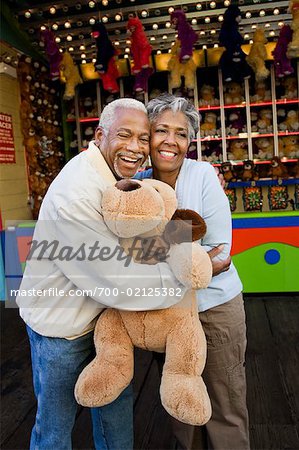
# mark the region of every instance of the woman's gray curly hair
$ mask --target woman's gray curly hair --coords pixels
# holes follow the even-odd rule
[[[179,111],[183,113],[186,117],[188,122],[188,132],[190,141],[195,138],[199,128],[200,115],[194,106],[186,99],[182,97],[177,97],[170,94],[166,93],[160,95],[149,102],[147,106],[147,110],[150,122],[154,122],[161,113],[167,110],[171,110],[174,114]]]

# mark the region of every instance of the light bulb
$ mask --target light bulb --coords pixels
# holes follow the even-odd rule
[[[25,17],[25,18],[29,19],[31,16],[31,12],[28,10],[27,10],[24,15]]]
[[[56,13],[56,9],[55,6],[51,6],[49,9],[50,14],[55,14]]]

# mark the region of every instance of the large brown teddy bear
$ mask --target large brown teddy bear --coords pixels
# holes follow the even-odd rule
[[[206,355],[206,340],[198,316],[195,292],[190,290],[178,304],[167,309],[150,311],[124,311],[107,309],[101,314],[95,329],[94,339],[97,357],[82,371],[75,388],[75,397],[81,405],[91,407],[103,406],[116,399],[132,380],[134,368],[133,347],[160,352],[167,352],[161,383],[160,391],[163,407],[175,418],[183,422],[195,425],[201,425],[207,422],[211,415],[211,406],[205,385],[201,376],[205,363]],[[177,210],[177,203],[174,190],[166,184],[156,180],[122,180],[104,192],[102,202],[102,212],[104,220],[110,230],[121,238],[121,245],[128,250],[133,247],[132,243],[140,235],[146,239],[163,235],[170,245],[167,257],[167,261],[178,280],[187,287],[195,289],[206,288],[211,280],[212,268],[209,256],[197,242],[190,242],[191,236],[199,240],[205,233],[205,222],[195,211]],[[192,227],[183,220],[170,220],[172,217],[182,219],[182,215],[188,217],[192,214]],[[175,229],[174,224],[179,224],[180,233]]]

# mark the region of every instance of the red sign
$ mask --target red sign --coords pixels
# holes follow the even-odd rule
[[[12,116],[7,114],[0,113],[0,163],[16,163],[15,156],[15,151],[13,133]]]

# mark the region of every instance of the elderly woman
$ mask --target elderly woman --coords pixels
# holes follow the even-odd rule
[[[248,414],[246,404],[245,352],[246,346],[246,332],[245,317],[242,293],[242,283],[232,262],[227,270],[223,269],[223,263],[229,256],[231,245],[231,215],[228,201],[212,166],[208,163],[184,159],[191,140],[195,137],[199,126],[199,116],[194,106],[185,99],[164,94],[149,102],[147,108],[151,126],[150,153],[153,169],[140,174],[142,178],[151,176],[168,184],[175,189],[178,201],[178,207],[197,211],[205,220],[207,225],[207,232],[201,243],[208,251],[218,246],[219,269],[217,269],[217,262],[213,261],[214,275],[208,288],[197,292],[199,317],[205,332],[208,346],[207,361],[203,375],[212,402],[212,417],[206,426],[208,443],[208,447],[214,449],[235,449],[242,450],[249,449],[248,422]],[[181,448],[191,448],[192,443],[193,427],[173,421],[173,429]]]

